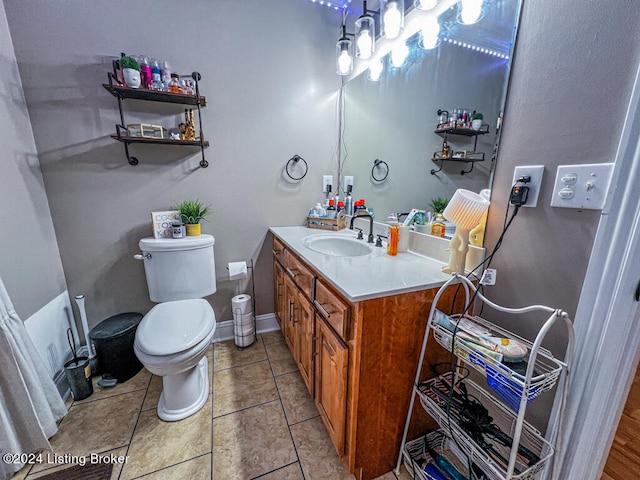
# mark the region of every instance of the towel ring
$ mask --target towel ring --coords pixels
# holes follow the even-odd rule
[[[375,159],[374,162],[371,173],[371,176],[375,182],[383,182],[387,177],[389,173],[389,167],[387,163],[379,159]],[[385,172],[384,176],[380,178],[376,177],[375,173],[376,167],[378,167],[383,164],[385,168]]]
[[[308,165],[306,161],[300,156],[296,154],[289,159],[285,167],[285,170],[288,176],[293,180],[298,181],[305,177],[308,171]],[[294,177],[289,171],[289,169],[292,164],[295,166],[300,160],[304,163],[304,173],[299,177]]]

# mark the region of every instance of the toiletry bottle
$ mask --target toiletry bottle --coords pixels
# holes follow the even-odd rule
[[[392,256],[396,256],[398,252],[398,248],[399,232],[398,224],[394,224],[389,226],[389,233],[388,238],[387,251],[388,255]]]
[[[167,61],[163,61],[161,64],[161,77],[164,91],[168,91],[169,85],[171,81],[171,72],[169,63]]]
[[[352,215],[354,214],[354,210],[353,199],[351,193],[352,186],[350,184],[347,188],[347,195],[345,201],[345,214],[348,215]]]
[[[177,74],[171,74],[171,79],[169,84],[168,91],[172,93],[181,93],[181,91],[179,83],[179,78]]]
[[[329,200],[329,204],[326,212],[327,218],[336,218],[336,214],[337,212],[334,199],[330,199],[332,200]]]
[[[345,208],[344,202],[343,201],[339,201],[337,205],[337,212],[343,211]]]
[[[152,72],[149,63],[148,57],[144,56],[140,56],[139,60],[141,71],[142,88],[148,89],[151,88],[152,82]]]
[[[152,90],[162,90],[162,79],[161,74],[160,63],[157,59],[153,58],[150,60],[150,64],[152,75]]]

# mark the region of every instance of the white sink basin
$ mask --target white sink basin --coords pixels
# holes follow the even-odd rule
[[[320,234],[307,237],[303,239],[303,245],[312,250],[327,255],[339,257],[344,257],[363,256],[372,253],[373,249],[362,240],[347,236],[327,235]]]

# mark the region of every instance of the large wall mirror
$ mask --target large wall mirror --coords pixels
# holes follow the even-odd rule
[[[413,208],[430,210],[431,200],[437,197],[450,198],[458,187],[478,192],[490,188],[495,163],[511,59],[522,0],[483,0],[480,19],[472,24],[461,23],[460,12],[463,1],[439,0],[430,3],[439,7],[437,18],[440,28],[436,47],[428,50],[421,47],[420,32],[405,39],[410,52],[403,66],[394,67],[389,54],[378,53],[382,61],[383,69],[377,82],[372,80],[366,63],[359,62],[361,72],[356,72],[343,87],[343,126],[341,134],[341,176],[354,176],[353,199],[365,198],[367,206],[373,208],[378,221],[384,221],[390,212],[408,212]],[[442,162],[437,158],[442,155],[444,134],[435,132],[446,114],[438,115],[438,110],[447,110],[451,116],[456,108],[483,113],[483,134],[469,136],[448,134],[446,138],[453,160]],[[412,20],[429,13],[414,8],[407,15],[407,26]],[[483,161],[465,162],[465,158],[479,158],[472,152],[485,155]],[[388,41],[387,50],[394,46]]]

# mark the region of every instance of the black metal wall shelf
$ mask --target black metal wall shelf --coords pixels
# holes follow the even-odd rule
[[[440,162],[439,169],[432,169],[430,173],[434,175],[442,170],[445,162],[449,161],[454,162],[463,162],[471,165],[468,170],[461,170],[460,174],[463,175],[470,173],[473,169],[475,163],[486,160],[484,152],[476,152],[478,136],[489,133],[489,125],[483,124],[478,130],[474,129],[462,127],[450,127],[449,124],[439,124],[434,132],[443,137],[443,147],[442,152],[434,152],[432,161],[437,164]],[[474,145],[472,151],[466,151],[454,152],[446,156],[443,154],[445,145],[447,145],[447,139],[448,135],[470,137],[474,137]]]
[[[101,85],[110,93],[117,98],[120,116],[120,124],[116,124],[116,134],[110,137],[124,144],[127,160],[130,165],[137,165],[139,162],[137,158],[130,155],[129,150],[129,144],[148,144],[199,147],[201,151],[200,167],[205,168],[209,165],[205,158],[204,149],[209,146],[209,142],[204,140],[202,126],[201,107],[206,106],[206,97],[200,95],[198,83],[202,76],[197,72],[193,72],[191,76],[195,83],[195,95],[151,90],[139,88],[135,89],[120,84],[112,72],[108,74],[109,83]],[[195,140],[177,140],[166,138],[130,137],[124,119],[122,100],[132,99],[155,102],[188,105],[198,107],[199,139]]]

